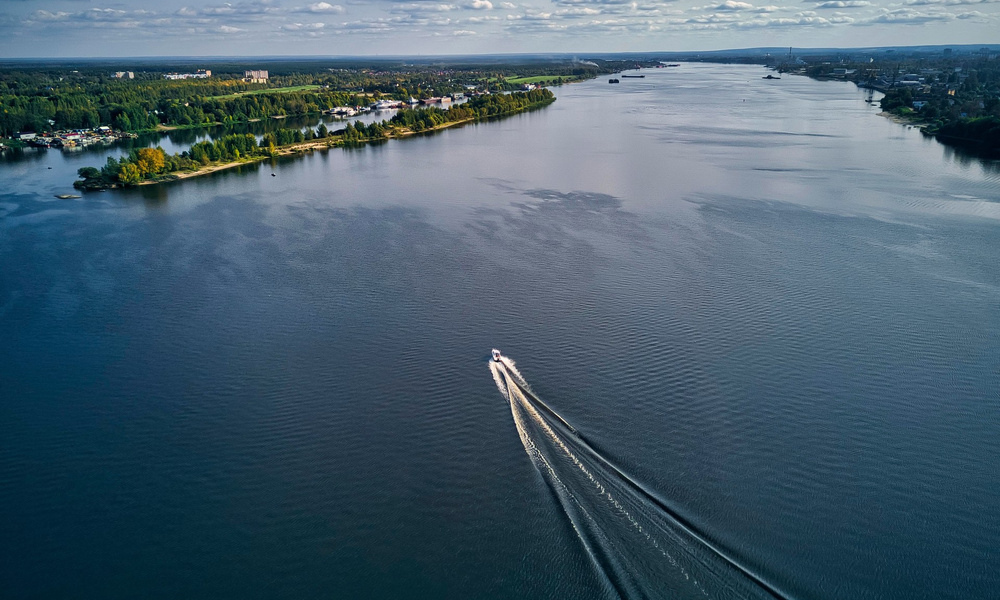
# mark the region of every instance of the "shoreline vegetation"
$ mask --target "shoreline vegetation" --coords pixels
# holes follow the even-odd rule
[[[342,60],[313,59],[291,60],[260,59],[247,63],[211,62],[197,66],[186,62],[158,61],[115,65],[136,70],[111,72],[107,66],[24,63],[0,70],[0,138],[17,138],[20,134],[56,130],[94,129],[103,125],[118,131],[137,133],[183,128],[245,123],[275,117],[325,113],[337,107],[366,106],[384,100],[404,102],[439,97],[526,90],[532,83],[542,87],[594,78],[599,74],[656,62],[638,59],[606,59],[582,60],[571,58],[545,60],[530,58],[501,63],[486,59],[442,64],[435,62],[372,59]],[[178,76],[177,71],[193,72],[192,66],[212,67],[198,75]],[[253,72],[264,77],[251,79]]]
[[[929,93],[923,96],[925,100],[914,100],[913,90],[908,88],[894,88],[886,91],[879,104],[884,111],[880,114],[898,123],[918,127],[923,134],[935,137],[939,142],[949,145],[972,149],[995,156],[1000,154],[1000,99],[996,96],[979,101],[973,108],[981,109],[970,115],[970,111],[961,111],[957,117],[943,113],[941,108],[955,105],[954,94],[946,94],[943,102],[936,99]]]
[[[818,55],[767,65],[781,73],[797,73],[822,81],[849,81],[868,93],[867,101],[882,108],[880,115],[900,124],[916,127],[924,134],[935,138],[939,143],[973,152],[985,157],[1000,158],[1000,64],[988,48],[962,53],[949,48],[908,55],[888,51],[882,52],[869,51],[853,56],[842,53],[836,56]],[[879,100],[874,100],[872,95],[875,90],[885,95]]]
[[[283,156],[298,155],[315,150],[337,147],[351,147],[438,130],[470,122],[507,116],[548,105],[556,99],[549,89],[540,88],[529,91],[476,96],[463,104],[453,106],[446,110],[435,107],[416,109],[402,109],[390,119],[369,124],[351,122],[343,129],[329,131],[323,123],[315,130],[281,129],[264,135],[259,141],[251,134],[235,134],[224,136],[217,140],[196,143],[189,150],[168,156],[161,148],[146,148],[135,150],[118,160],[111,156],[102,168],[85,167],[78,170],[79,181],[74,182],[74,188],[92,191],[156,184],[199,176]]]

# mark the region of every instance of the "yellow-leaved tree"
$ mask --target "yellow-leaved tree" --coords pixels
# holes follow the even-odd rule
[[[165,152],[160,148],[146,148],[138,150],[137,156],[136,165],[139,170],[141,179],[158,173],[164,168],[165,162]]]
[[[118,175],[118,178],[121,183],[127,186],[138,184],[142,178],[139,169],[136,165],[129,163],[123,163],[120,167]]]

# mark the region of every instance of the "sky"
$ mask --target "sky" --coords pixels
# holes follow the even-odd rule
[[[786,47],[859,47],[863,46],[1000,43],[1000,0],[403,0],[200,0],[0,0],[0,57],[264,56],[269,55],[427,55],[561,52],[682,51],[771,46]]]

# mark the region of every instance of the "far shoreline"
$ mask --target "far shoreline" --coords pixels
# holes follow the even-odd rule
[[[193,171],[186,171],[173,173],[162,179],[142,181],[135,187],[161,184],[205,175],[238,167],[244,165],[257,164],[270,159],[303,154],[309,152],[352,145],[341,139],[325,139],[320,141],[313,140],[301,143],[279,147],[276,154],[269,156],[263,156],[220,164],[210,164]],[[475,117],[462,120],[444,123],[418,132],[406,129],[388,134],[384,139],[404,138],[421,133],[432,132],[475,121]],[[362,145],[381,140],[373,139],[362,139],[354,143]]]
[[[97,191],[97,189],[117,189],[164,184],[184,179],[189,179],[235,168],[244,165],[258,164],[267,160],[287,156],[299,156],[311,151],[340,147],[360,146],[392,139],[399,139],[421,134],[430,133],[465,124],[502,118],[548,106],[556,100],[550,93],[550,98],[511,111],[489,116],[473,116],[453,121],[448,121],[416,131],[406,126],[397,126],[386,132],[384,137],[363,138],[346,140],[338,135],[280,146],[271,154],[221,163],[210,163],[191,171],[175,171],[153,179],[147,179],[130,186],[116,183],[103,188],[85,188],[85,191]]]

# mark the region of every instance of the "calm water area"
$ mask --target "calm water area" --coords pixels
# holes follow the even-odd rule
[[[994,599],[1000,586],[1000,258],[1000,164],[955,152],[913,129],[881,117],[852,84],[787,76],[768,82],[759,66],[684,64],[610,86],[605,78],[555,88],[557,102],[541,110],[356,149],[335,149],[169,184],[62,199],[82,166],[99,166],[122,149],[27,151],[0,159],[0,597],[12,598],[678,598],[736,598],[751,578],[777,597],[808,599]],[[516,401],[498,391],[492,346],[511,359],[531,388]],[[137,140],[175,152],[222,129]],[[572,427],[564,427],[536,408],[541,400]],[[698,535],[670,537],[676,520]],[[273,126],[313,126],[318,120],[291,119]]]

